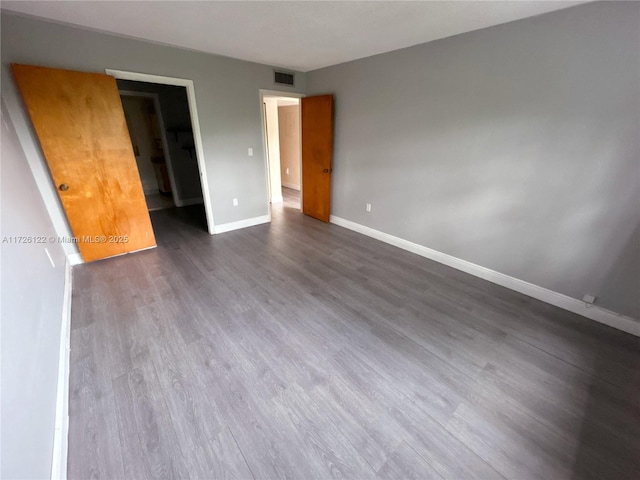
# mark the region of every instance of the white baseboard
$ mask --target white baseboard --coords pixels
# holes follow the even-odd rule
[[[217,234],[223,233],[235,230],[253,226],[270,222],[271,218],[270,215],[265,215],[263,216],[255,217],[247,219],[214,226],[214,233]]]
[[[204,203],[204,202],[203,198],[199,197],[195,197],[197,198],[181,199],[176,199],[175,203],[177,207],[181,207]]]
[[[67,258],[71,266],[79,265],[84,263],[84,261],[80,253],[79,252],[77,253],[71,254],[67,256]]]
[[[330,222],[337,225],[376,239],[467,273],[569,311],[631,334],[640,336],[640,321],[594,305],[589,305],[582,301],[565,295],[498,272],[429,248],[409,241],[336,216],[330,215]]]
[[[72,263],[67,259],[65,266],[65,273],[60,345],[60,353],[58,369],[58,378],[54,436],[51,478],[53,480],[65,480],[67,475],[68,432],[69,428],[69,372],[71,304],[72,298]]]
[[[301,189],[300,185],[293,184],[287,183],[282,183],[283,188],[284,187],[298,191],[302,190]]]
[[[282,195],[277,195],[279,196],[272,196],[271,201],[272,204],[283,203],[284,200]]]

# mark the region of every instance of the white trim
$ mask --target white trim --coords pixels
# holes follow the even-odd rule
[[[301,189],[300,185],[293,184],[287,183],[282,183],[282,185],[283,187],[298,191],[301,191]]]
[[[307,96],[306,94],[290,92],[278,91],[276,90],[260,89],[261,96],[268,96],[285,97],[301,99]]]
[[[191,205],[200,204],[204,203],[204,202],[203,198],[199,197],[194,197],[196,198],[180,199],[175,201],[175,205],[178,207],[182,207]]]
[[[63,300],[58,373],[58,379],[54,435],[51,480],[65,480],[67,476],[67,463],[69,418],[68,414],[69,406],[69,370],[70,348],[70,332],[72,289],[72,269],[68,258],[65,264],[65,274]]]
[[[598,322],[640,337],[640,321],[594,305],[589,305],[582,301],[475,264],[406,240],[336,216],[330,215],[330,222],[335,224],[400,248],[486,280],[588,318]]]
[[[215,228],[215,233],[217,234],[224,233],[235,230],[253,226],[261,224],[268,223],[272,220],[270,215],[262,215],[264,216],[255,217],[234,222],[218,225]]]
[[[167,139],[163,116],[158,94],[150,92],[141,92],[125,90],[119,90],[120,96],[129,96],[151,98],[154,103],[154,107],[157,113],[163,148],[163,152],[168,172],[174,204],[178,203],[176,182],[172,162],[170,156],[169,144]],[[148,193],[156,193],[154,191]]]
[[[283,203],[284,200],[282,195],[277,195],[272,197],[271,202],[272,204],[277,203]]]
[[[201,184],[209,233],[212,234],[215,232],[211,196],[206,172],[204,152],[202,144],[202,139],[197,111],[194,82],[192,80],[133,72],[124,71],[112,69],[105,69],[105,73],[119,79],[148,82],[153,83],[186,87],[192,126],[196,155],[200,173]]]
[[[272,192],[271,186],[270,161],[269,149],[268,144],[268,136],[266,118],[267,111],[266,110],[266,104],[262,95],[261,98],[261,106],[260,104],[261,112],[261,120],[263,143],[263,148],[265,160],[265,172],[266,178],[267,198],[268,208],[270,209],[271,198]]]
[[[302,142],[303,138],[302,129],[302,101],[300,101],[300,105],[298,111],[298,119],[299,133],[298,137],[299,151],[299,174],[300,184],[298,189],[300,192],[300,212],[303,213],[303,182],[302,149]]]
[[[68,260],[71,266],[79,265],[84,263],[84,261],[81,255],[81,253],[77,252],[79,253],[74,253],[67,256],[67,260]]]

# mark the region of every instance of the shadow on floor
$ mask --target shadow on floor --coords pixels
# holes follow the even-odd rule
[[[154,233],[159,244],[172,240],[175,233],[177,230],[186,231],[194,233],[198,230],[204,234],[208,234],[206,214],[203,204],[189,206],[169,208],[150,212]]]
[[[589,375],[590,381],[584,401],[582,422],[576,448],[573,470],[573,480],[588,478],[614,478],[625,479],[640,478],[640,458],[637,454],[640,450],[640,357],[638,357],[638,338],[631,336],[624,336],[612,329],[611,334],[619,337],[616,354],[626,359],[624,369],[610,360],[613,354],[600,344],[594,343],[591,359],[586,359],[584,367]]]

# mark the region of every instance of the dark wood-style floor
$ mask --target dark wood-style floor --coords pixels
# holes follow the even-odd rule
[[[412,478],[605,479],[640,478],[640,351],[638,339],[350,231],[303,216],[292,205],[290,201],[274,207],[272,223],[214,236],[206,234],[201,207],[163,210],[152,214],[158,249],[75,267],[72,311],[69,472],[70,479],[223,478]]]

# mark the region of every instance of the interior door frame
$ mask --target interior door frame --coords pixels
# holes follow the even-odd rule
[[[158,84],[186,87],[187,96],[193,133],[195,148],[195,152],[198,165],[207,222],[207,227],[209,234],[214,235],[214,225],[211,196],[206,171],[202,141],[197,111],[194,84],[192,80],[173,77],[169,77],[149,74],[111,69],[105,69],[105,73],[114,77],[117,79],[139,81]]]
[[[264,98],[273,96],[280,97],[294,98],[299,100],[307,96],[306,94],[297,93],[264,89],[259,89],[259,102],[261,115],[261,126],[263,142],[263,151],[267,193],[266,200],[269,222],[271,221],[271,207],[270,196],[271,198],[269,159],[267,148],[266,127],[266,121],[264,107]],[[300,155],[302,147],[301,143],[302,139],[301,116],[301,104],[299,104],[299,143]],[[300,164],[300,210],[302,213],[302,191],[303,187],[302,178],[302,166]]]
[[[267,192],[267,198],[268,204],[272,204],[271,179],[271,173],[270,175],[271,167],[271,158],[269,152],[269,145],[267,127],[267,108],[263,98],[261,108],[263,126],[264,148],[264,153],[266,162]],[[270,219],[270,212],[269,217]]]
[[[161,131],[161,139],[163,147],[165,160],[167,166],[169,179],[172,190],[172,197],[175,205],[178,205],[176,183],[173,170],[173,166],[171,161],[163,116],[159,100],[159,96],[157,93],[132,91],[128,90],[119,90],[120,96],[141,97],[153,99],[154,107],[158,117],[159,126]]]

